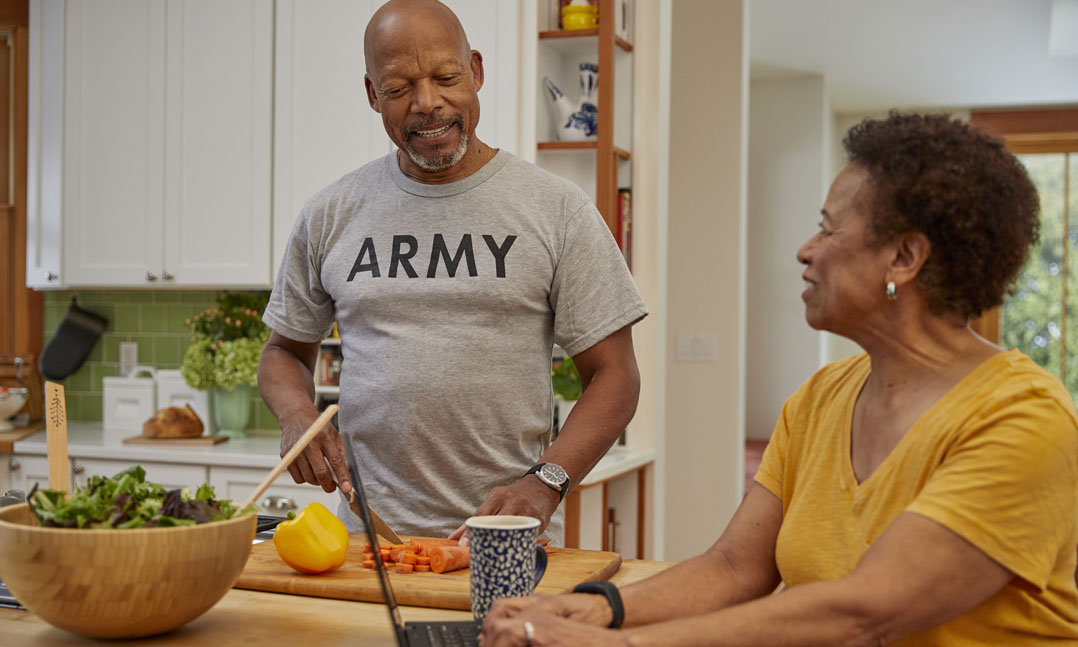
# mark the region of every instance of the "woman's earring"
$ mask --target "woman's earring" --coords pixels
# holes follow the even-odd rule
[[[893,301],[897,299],[897,293],[896,286],[894,281],[889,281],[886,286],[886,295],[889,300]]]

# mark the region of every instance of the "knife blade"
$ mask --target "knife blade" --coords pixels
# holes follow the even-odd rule
[[[367,509],[370,515],[374,531],[380,536],[391,541],[395,544],[405,544],[404,540],[368,505]],[[363,516],[354,492],[354,490],[347,494],[349,505],[355,515],[362,520]],[[332,469],[327,458],[325,460],[328,467],[330,467],[330,474],[333,480],[337,485],[339,490],[340,485],[336,476]]]
[[[374,531],[380,536],[391,541],[395,544],[402,544],[406,543],[387,523],[383,521],[377,513],[368,505],[367,509],[370,516]],[[363,518],[353,491],[349,495],[349,504],[355,514],[361,518]]]

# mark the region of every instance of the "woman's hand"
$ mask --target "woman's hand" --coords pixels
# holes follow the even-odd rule
[[[522,615],[535,616],[549,616],[566,619],[576,622],[599,627],[607,627],[612,619],[612,611],[605,597],[601,595],[585,594],[566,594],[562,595],[537,595],[525,597],[507,598],[496,600],[488,613],[485,625],[494,620],[516,618]]]
[[[513,617],[492,617],[488,614],[479,642],[481,647],[578,647],[583,644],[592,647],[628,647],[627,635],[620,631],[595,627],[559,617],[538,614],[533,611],[534,605],[524,613]],[[547,596],[551,597],[576,597],[574,596]]]

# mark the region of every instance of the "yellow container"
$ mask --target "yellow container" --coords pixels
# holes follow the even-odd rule
[[[593,6],[571,5],[561,7],[562,23],[563,29],[569,30],[595,29],[598,24],[598,8]]]

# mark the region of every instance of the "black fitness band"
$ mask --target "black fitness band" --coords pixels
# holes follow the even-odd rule
[[[624,608],[618,588],[610,582],[606,581],[583,582],[573,589],[573,593],[579,593],[596,594],[605,596],[612,610],[612,619],[608,627],[616,629],[622,625],[624,618]]]

